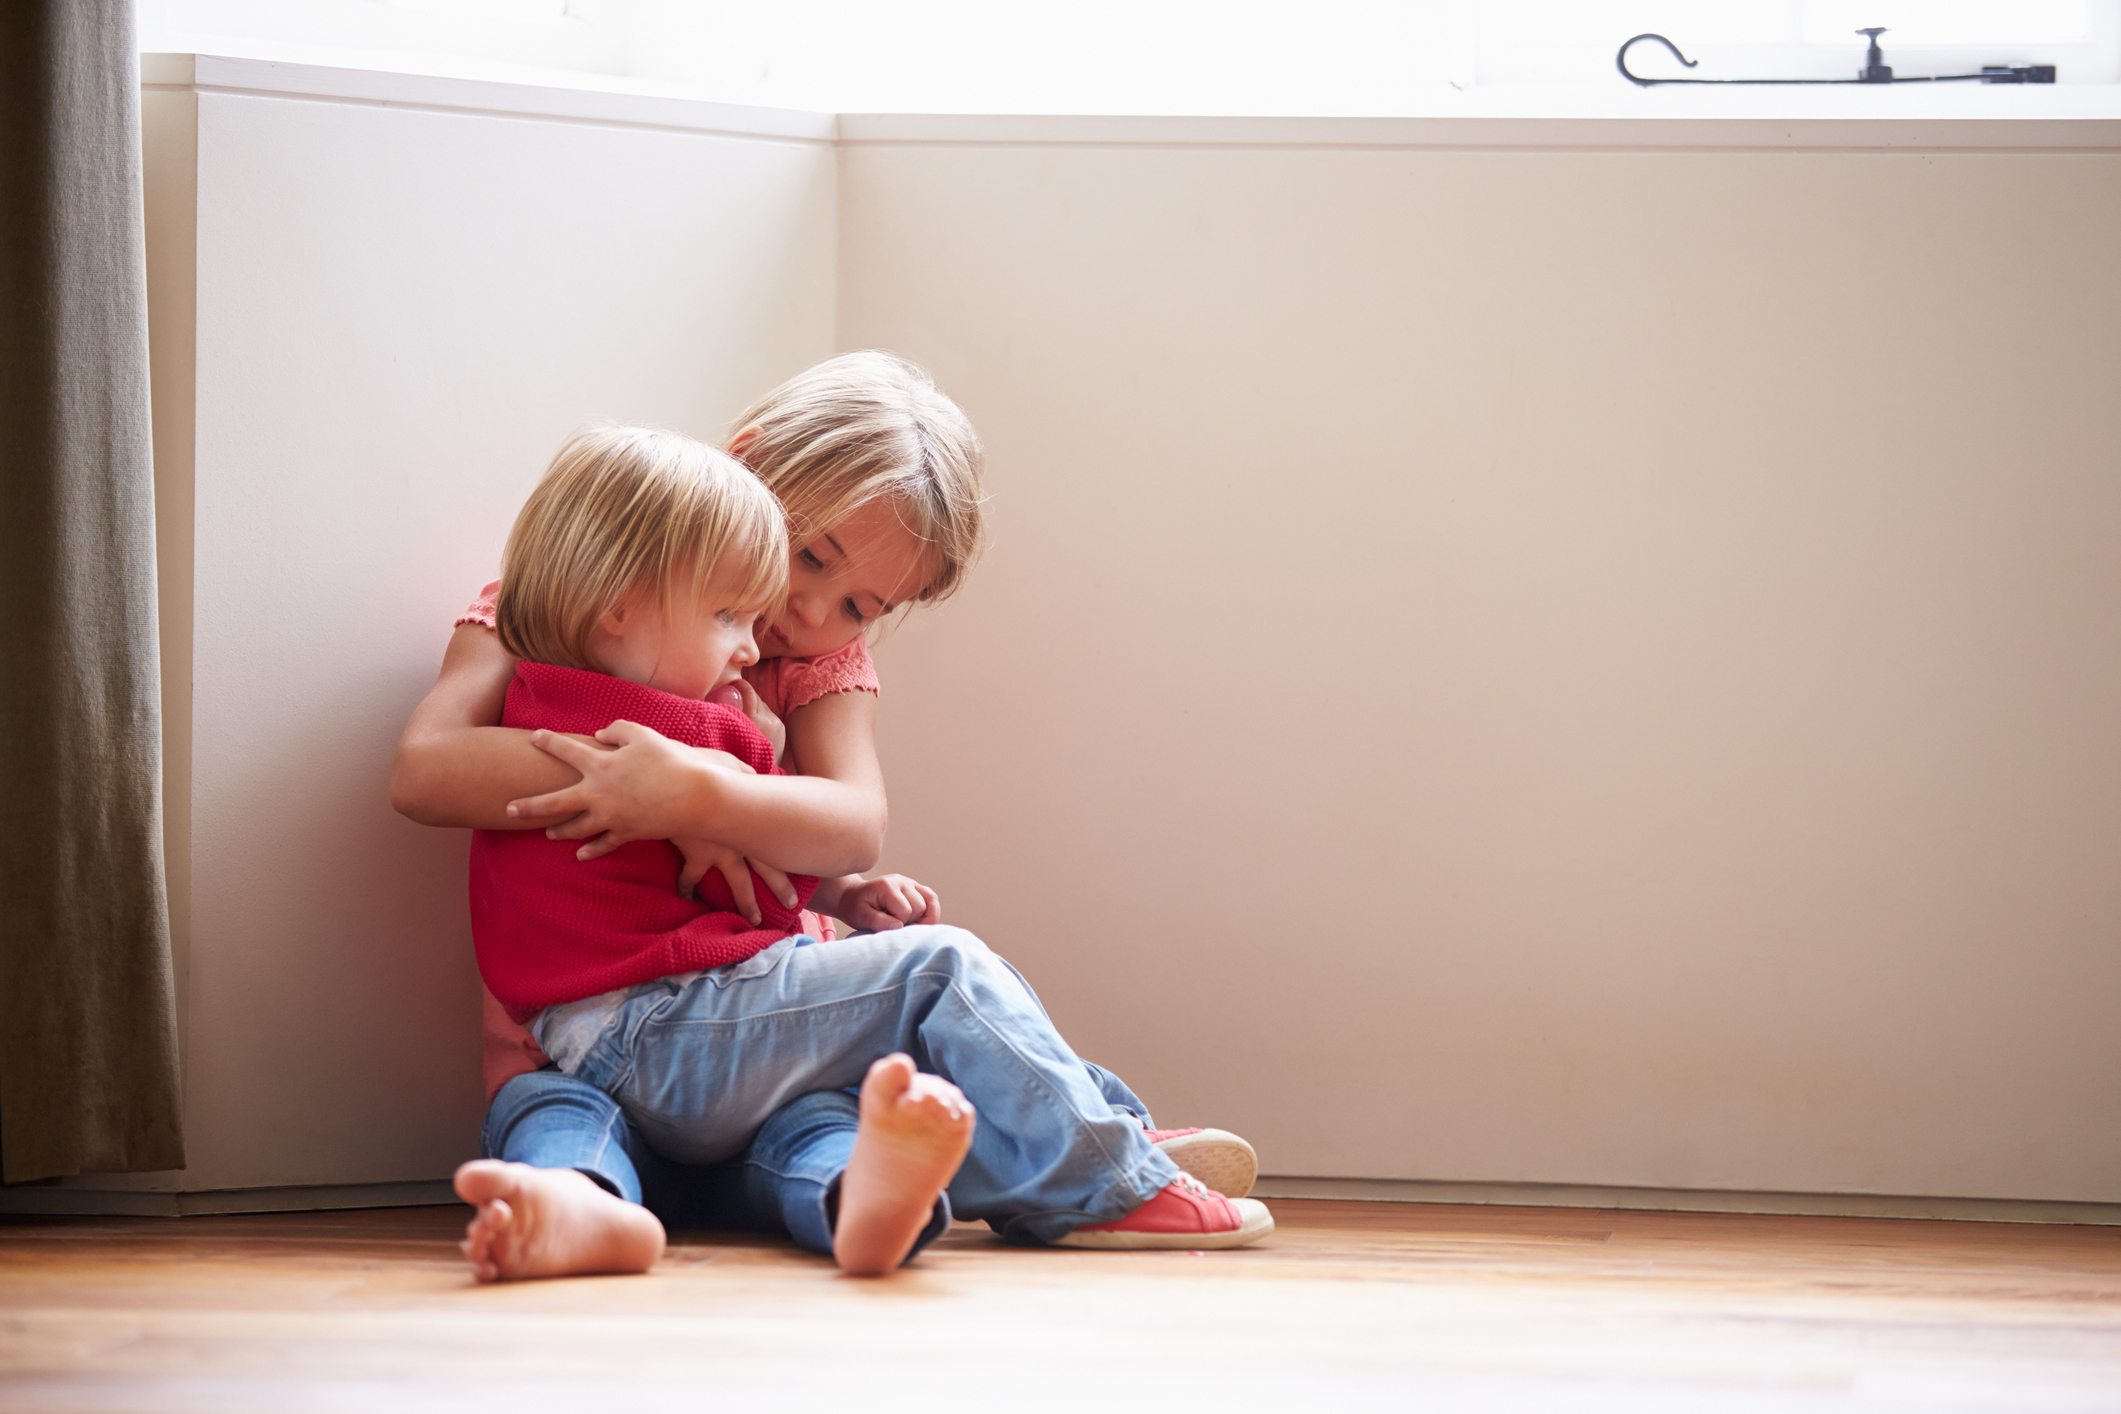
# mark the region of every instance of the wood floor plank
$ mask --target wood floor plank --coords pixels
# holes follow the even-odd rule
[[[954,1230],[905,1272],[880,1282],[843,1279],[826,1263],[764,1238],[685,1234],[650,1275],[477,1287],[453,1248],[467,1212],[454,1208],[197,1218],[16,1220],[0,1225],[0,1411],[520,1410],[526,1407],[972,1409],[1169,1407],[1542,1410],[2121,1410],[2121,1231],[2108,1228],[1275,1200],[1279,1230],[1265,1245],[1237,1252],[1124,1254],[1010,1248],[969,1225]]]

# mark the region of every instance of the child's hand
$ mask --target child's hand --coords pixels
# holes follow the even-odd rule
[[[733,684],[741,696],[741,710],[771,743],[774,762],[783,763],[786,745],[786,727],[782,720],[767,708],[749,681],[739,678]]]
[[[672,838],[671,842],[685,858],[678,885],[680,896],[696,898],[696,885],[710,870],[719,871],[728,885],[739,913],[756,927],[763,921],[749,871],[754,870],[784,907],[796,908],[798,897],[786,874],[769,865],[747,859],[730,847],[702,839]]]
[[[934,890],[904,875],[886,874],[847,888],[841,895],[835,915],[860,930],[887,931],[910,925],[941,923],[940,898]]]
[[[511,817],[572,816],[544,832],[553,840],[587,840],[576,856],[583,861],[597,858],[637,838],[670,838],[686,829],[702,769],[756,775],[748,763],[722,752],[686,747],[645,726],[621,720],[596,733],[597,747],[545,729],[533,733],[531,742],[580,772],[583,779],[559,791],[511,802],[506,810]]]

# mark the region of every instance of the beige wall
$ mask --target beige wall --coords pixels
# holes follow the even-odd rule
[[[464,836],[411,825],[387,806],[387,768],[398,730],[433,678],[454,615],[494,570],[508,522],[543,464],[568,430],[591,418],[652,422],[711,437],[759,390],[832,350],[834,164],[829,119],[381,75],[187,58],[148,63],[148,194],[170,748],[171,892],[182,954],[189,1170],[128,1182],[189,1190],[439,1179],[475,1150],[480,1111],[477,987],[464,904]]]
[[[600,415],[711,433],[757,390],[836,346],[889,345],[930,363],[979,420],[992,451],[995,549],[959,602],[914,618],[882,648],[893,864],[941,885],[950,911],[1023,964],[1073,1040],[1135,1081],[1166,1118],[1242,1128],[1274,1174],[2121,1200],[2115,998],[2121,995],[2121,506],[2112,393],[2121,364],[2121,144],[2106,125],[1800,125],[841,120],[701,103],[206,59],[149,68],[148,183],[168,703],[172,885],[182,962],[191,1171],[108,1183],[198,1189],[439,1179],[471,1148],[479,1104],[461,840],[394,817],[382,795],[389,748],[527,484],[567,428]]]
[[[1300,124],[1084,125],[874,121],[841,155],[839,343],[893,347],[927,363],[980,422],[991,454],[994,549],[959,602],[910,622],[884,649],[892,865],[938,883],[950,911],[1024,966],[1078,1048],[1125,1073],[1171,1121],[1244,1130],[1273,1174],[2121,1200],[2121,456],[2121,154],[1951,151],[1951,138],[1796,128],[1662,151],[1463,147],[1411,123],[1353,143]]]

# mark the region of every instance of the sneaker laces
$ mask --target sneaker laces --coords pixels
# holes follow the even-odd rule
[[[1192,1174],[1181,1171],[1173,1186],[1179,1187],[1196,1197],[1206,1199],[1212,1197],[1219,1198],[1223,1196],[1210,1189]]]

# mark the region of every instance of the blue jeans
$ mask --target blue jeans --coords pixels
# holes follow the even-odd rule
[[[814,1093],[796,1100],[769,1119],[745,1155],[723,1164],[703,1167],[675,1163],[653,1152],[612,1097],[581,1080],[549,1068],[510,1079],[495,1096],[482,1127],[483,1155],[540,1167],[576,1169],[622,1199],[649,1207],[671,1232],[744,1229],[789,1236],[804,1248],[829,1256],[832,1251],[839,1181],[852,1150],[858,1115],[857,1101],[844,1091]],[[1085,1060],[1085,1068],[1114,1109],[1134,1116],[1145,1129],[1153,1126],[1145,1106],[1117,1076]],[[905,1259],[909,1260],[948,1228],[952,1211],[946,1193]]]
[[[576,1059],[573,1074],[615,1097],[651,1151],[686,1164],[710,1166],[744,1153],[778,1112],[806,1095],[857,1086],[873,1059],[897,1049],[962,1088],[980,1115],[971,1150],[948,1192],[957,1215],[986,1220],[1011,1241],[1048,1242],[1083,1224],[1121,1218],[1177,1178],[1178,1170],[1142,1133],[1147,1116],[1125,1086],[1077,1058],[1055,1031],[1028,985],[976,937],[960,929],[932,925],[865,935],[818,947],[787,938],[746,961],[687,978],[666,978],[628,990],[604,1029]]]
[[[841,1091],[806,1094],[774,1113],[741,1157],[715,1166],[688,1166],[669,1161],[651,1150],[611,1097],[582,1081],[548,1069],[514,1077],[495,1096],[481,1133],[486,1156],[542,1167],[577,1169],[625,1200],[646,1206],[672,1231],[735,1229],[785,1233],[806,1249],[831,1255],[840,1178],[853,1148],[858,1108],[855,1098]],[[942,1196],[907,1260],[948,1229],[952,1208]]]

